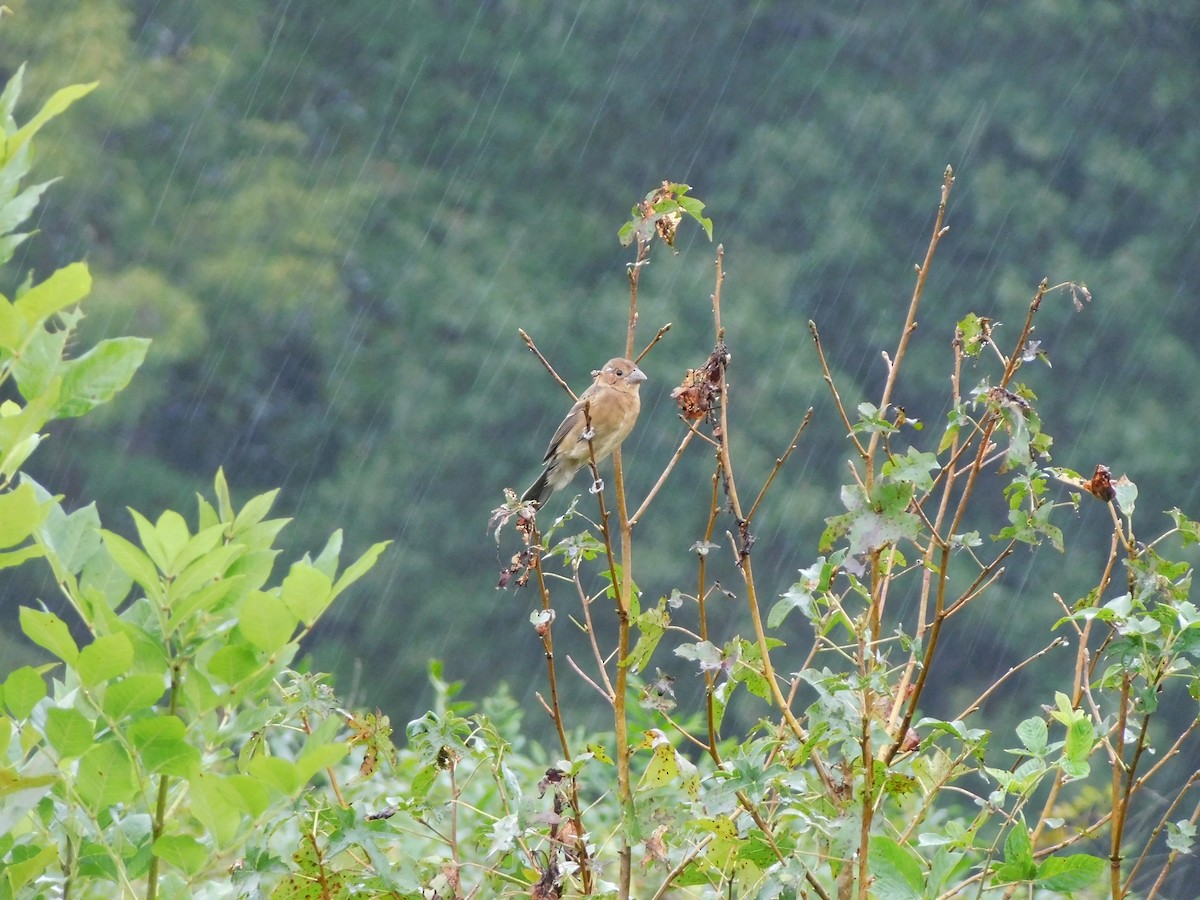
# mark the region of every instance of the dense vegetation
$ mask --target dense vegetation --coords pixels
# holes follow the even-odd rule
[[[98,278],[84,337],[132,333],[156,339],[145,373],[121,406],[50,441],[34,468],[106,509],[184,504],[223,464],[234,483],[256,491],[282,485],[285,508],[299,517],[292,546],[314,550],[330,522],[354,521],[356,541],[397,540],[352,609],[337,613],[311,652],[345,673],[360,659],[400,714],[413,713],[430,651],[468,681],[525,678],[536,657],[512,664],[525,604],[491,592],[499,559],[481,529],[503,486],[524,486],[561,411],[515,333],[523,325],[574,385],[611,353],[625,275],[611,225],[648,185],[667,177],[693,184],[720,222],[743,357],[764,362],[737,375],[747,461],[768,465],[788,429],[777,414],[816,404],[818,422],[832,416],[804,323],[814,318],[828,339],[833,369],[867,396],[884,377],[878,354],[918,247],[939,171],[953,163],[959,179],[942,265],[931,277],[937,315],[951,322],[985,299],[1007,325],[1040,278],[1086,280],[1098,296],[1096,314],[1073,318],[1066,304],[1047,310],[1050,359],[1069,386],[1046,399],[1065,461],[1082,470],[1099,460],[1137,476],[1147,509],[1188,506],[1197,488],[1174,424],[1197,416],[1195,202],[1200,141],[1191,107],[1199,60],[1196,16],[1175,3],[1020,2],[964,16],[954,4],[870,4],[848,12],[778,3],[672,7],[634,3],[448,3],[417,12],[386,2],[205,4],[106,0],[84,4],[12,2],[1,33],[6,60],[63,60],[30,70],[26,96],[44,97],[65,78],[102,83],[81,114],[63,122],[45,146],[46,164],[73,187],[48,198],[37,219],[43,238],[20,249],[19,264],[40,273],[85,258]],[[666,396],[702,335],[711,251],[685,236],[679,257],[656,260],[643,285],[646,325],[675,324],[648,371],[646,415],[634,436],[631,482],[644,491],[680,428]],[[767,577],[783,591],[819,532],[840,480],[844,441],[826,430],[804,445],[758,535]],[[686,570],[688,540],[672,527],[707,488],[701,460],[687,459],[647,531],[645,590],[661,591]],[[930,418],[951,334],[923,327],[901,401],[913,416]],[[1002,670],[1022,655],[1026,616],[965,643]],[[396,642],[396,620],[420,643]]]

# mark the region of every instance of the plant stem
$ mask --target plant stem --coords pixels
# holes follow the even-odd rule
[[[949,194],[954,182],[953,168],[948,165],[945,170],[935,222],[924,260],[917,270],[917,276],[905,321],[895,354],[891,358],[891,363],[878,408],[881,415],[885,414],[890,403],[907,346],[916,327],[916,316],[935,252],[942,238],[949,230],[944,224]],[[872,469],[882,432],[873,431],[866,450],[867,484],[871,485],[873,474]]]
[[[604,514],[605,544],[609,556],[613,590],[615,594],[618,631],[616,667],[614,679],[614,725],[619,803],[624,824],[620,835],[618,894],[619,900],[629,900],[632,876],[632,849],[631,836],[636,826],[630,770],[631,762],[627,715],[628,665],[630,626],[630,606],[633,589],[632,566],[632,531],[625,494],[621,451],[619,447],[613,453],[614,477],[614,492],[616,497],[621,551],[621,569],[619,586],[613,556],[611,537]],[[640,274],[649,257],[650,240],[639,236],[636,260],[629,268],[630,300],[625,355],[632,358],[638,318],[637,303]]]
[[[165,829],[165,821],[169,787],[169,776],[164,774],[160,776],[158,792],[152,824],[151,845],[161,837]],[[179,693],[181,688],[181,665],[177,659],[172,666],[168,705],[168,715],[175,716],[178,708]],[[157,896],[159,869],[159,857],[152,852],[147,872],[146,900],[154,900]]]

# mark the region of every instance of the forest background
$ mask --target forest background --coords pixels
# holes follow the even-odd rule
[[[47,193],[30,240],[5,271],[38,273],[85,258],[95,279],[83,340],[128,333],[154,338],[145,367],[119,402],[52,434],[27,469],[76,505],[96,500],[108,527],[126,528],[124,509],[188,508],[222,465],[239,498],[279,486],[292,548],[315,550],[331,528],[345,525],[350,552],[389,538],[396,544],[306,644],[314,668],[337,672],[339,692],[405,722],[429,703],[424,670],[433,657],[476,698],[505,682],[530,685],[545,668],[527,617],[534,595],[493,588],[513,549],[486,534],[487,512],[530,481],[566,400],[517,337],[522,326],[577,391],[623,343],[629,257],[615,237],[633,202],[665,178],[688,183],[707,204],[726,252],[725,312],[738,414],[731,424],[746,469],[767,472],[808,405],[815,418],[756,523],[758,583],[784,591],[811,560],[826,516],[836,513],[847,453],[806,327],[814,319],[848,404],[878,394],[888,347],[926,240],[945,164],[958,175],[948,225],[898,399],[909,417],[937,423],[954,322],[972,308],[1017,323],[1040,279],[1086,281],[1096,300],[1080,314],[1062,297],[1040,317],[1055,386],[1039,402],[1057,463],[1087,473],[1099,462],[1137,481],[1142,510],[1200,509],[1193,459],[1200,412],[1200,253],[1200,10],[1173,2],[862,3],[456,2],[236,2],[10,0],[0,24],[0,81],[27,59],[25,114],[63,83],[99,80],[102,86],[43,136],[41,171],[64,173],[66,187]],[[1019,555],[989,604],[957,618],[952,641],[963,668],[935,680],[922,699],[934,715],[955,709],[1032,651],[1060,612],[1049,592],[1081,597],[1108,549],[1109,514],[1086,504],[1062,556],[1050,548]],[[670,390],[711,348],[712,246],[695,227],[643,274],[640,305],[645,332],[674,323],[647,361],[642,417],[624,452],[633,496],[643,497],[682,435]],[[700,451],[686,457],[640,526],[636,580],[649,598],[689,580],[712,464]],[[28,565],[0,583],[5,617],[32,597],[58,602]],[[1020,714],[1023,679],[1039,679],[1035,663],[992,700],[993,727]],[[10,628],[0,629],[2,670],[42,658]],[[735,587],[731,561],[713,559],[715,578]]]

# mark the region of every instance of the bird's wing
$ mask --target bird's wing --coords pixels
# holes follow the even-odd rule
[[[580,421],[583,415],[583,408],[586,401],[582,396],[570,410],[555,432],[549,443],[547,450],[543,459],[543,463],[550,462],[569,433]]]

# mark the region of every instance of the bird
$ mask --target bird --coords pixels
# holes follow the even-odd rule
[[[598,464],[617,449],[632,430],[640,411],[639,387],[647,377],[633,361],[618,357],[609,360],[601,369],[593,372],[594,381],[579,397],[553,435],[543,459],[544,469],[536,481],[523,495],[522,502],[543,506],[552,493],[567,486],[579,470],[589,464],[592,451]],[[591,425],[590,452],[587,431],[589,420]]]

